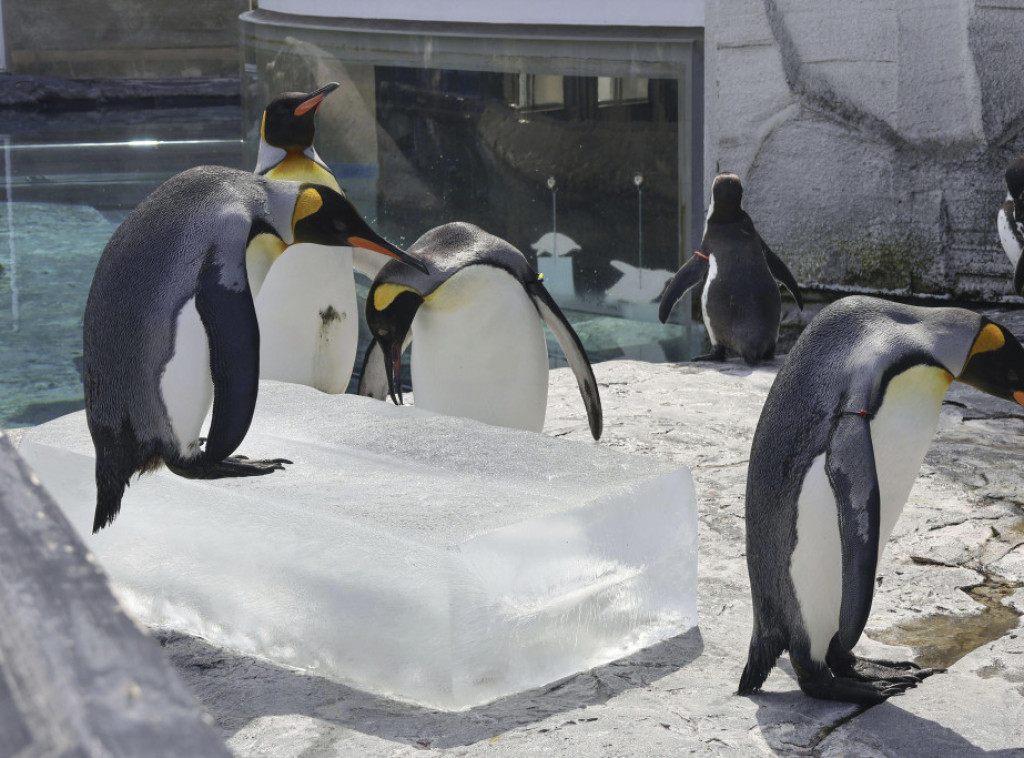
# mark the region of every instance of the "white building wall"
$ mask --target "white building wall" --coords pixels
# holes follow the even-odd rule
[[[704,0],[634,0],[630,3],[619,0],[564,0],[558,3],[547,0],[517,0],[513,2],[482,2],[478,0],[390,0],[372,3],[331,0],[260,0],[259,9],[293,14],[339,18],[361,18],[428,21],[499,23],[700,27],[704,25]]]
[[[1012,272],[998,242],[994,216],[1005,192],[1002,173],[1012,156],[1024,152],[1024,83],[1019,64],[1024,3],[970,0],[708,0],[705,30],[705,159],[707,188],[716,170],[737,172],[745,182],[745,204],[766,241],[788,262],[801,282],[858,286],[866,288],[998,297],[1010,294]]]

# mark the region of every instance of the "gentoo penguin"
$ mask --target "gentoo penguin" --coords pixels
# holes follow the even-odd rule
[[[693,359],[721,361],[726,358],[726,347],[738,352],[749,365],[774,357],[781,315],[781,299],[775,279],[785,285],[802,309],[804,304],[797,283],[786,266],[759,236],[749,216],[741,207],[742,185],[736,174],[722,173],[715,177],[700,249],[679,269],[661,297],[659,316],[662,322],[666,322],[674,305],[690,288],[700,283],[703,319],[712,347],[711,352]]]
[[[296,242],[361,246],[419,265],[415,260],[374,233],[344,196],[325,186],[264,179],[249,172],[205,165],[174,176],[142,201],[117,229],[99,259],[84,313],[84,378],[86,415],[96,452],[97,505],[93,531],[111,523],[119,511],[122,494],[132,474],[156,468],[162,461],[182,477],[211,478],[265,474],[281,467],[282,459],[261,462],[229,457],[247,432],[256,402],[260,355],[260,336],[247,274],[247,251],[268,241],[284,246]],[[203,447],[198,437],[212,399],[214,415]]]
[[[248,273],[261,333],[261,377],[308,385],[329,393],[344,393],[349,383],[357,351],[359,315],[352,264],[372,278],[388,258],[369,250],[298,244],[285,251],[281,246],[265,245],[251,250]],[[264,110],[256,173],[269,178],[309,182],[325,185],[344,195],[335,178],[313,146],[315,134],[315,116],[324,98],[340,86],[334,81],[310,93],[287,92],[275,97]]]
[[[739,695],[751,694],[761,686],[779,655],[787,648],[802,691],[813,697],[867,704],[877,703],[914,685],[935,671],[908,664],[858,659],[852,651],[865,626],[871,606],[878,560],[910,491],[938,423],[943,396],[954,379],[1024,406],[1024,348],[1007,329],[966,309],[913,307],[868,297],[846,297],[823,309],[801,336],[782,367],[767,398],[752,442],[746,496],[747,559],[753,600],[754,622],[748,660],[739,685]]]
[[[997,224],[1000,240],[1004,250],[1015,270],[1013,286],[1016,293],[1024,295],[1024,263],[1021,263],[1024,246],[1024,155],[1011,161],[1005,173],[1005,181],[1009,192],[997,215]]]
[[[366,354],[359,393],[380,398],[388,391],[395,402],[400,403],[399,375],[403,348],[412,339],[411,373],[417,407],[440,413],[462,416],[501,426],[541,431],[545,417],[548,383],[548,354],[540,319],[552,330],[574,371],[588,414],[591,432],[596,440],[602,432],[602,410],[597,384],[589,361],[578,337],[521,252],[503,240],[467,223],[448,223],[426,232],[408,250],[429,266],[429,275],[386,264],[374,281],[367,297],[366,315],[374,340]]]

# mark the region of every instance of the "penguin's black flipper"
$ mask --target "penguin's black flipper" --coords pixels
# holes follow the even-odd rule
[[[1022,254],[1018,260],[1016,265],[1013,283],[1014,292],[1024,297],[1024,254]]]
[[[590,429],[595,440],[599,440],[603,429],[603,412],[597,384],[590,362],[580,339],[540,280],[538,279],[527,284],[525,288],[544,322],[553,333],[574,372],[588,415]]]
[[[826,471],[837,503],[842,560],[842,587],[838,639],[842,649],[852,650],[865,627],[872,603],[880,533],[880,498],[870,431],[870,415],[865,411],[852,410],[841,413],[836,419],[829,441],[826,458]]]
[[[207,335],[210,349],[210,367],[214,389],[213,411],[211,425],[203,452],[193,461],[197,467],[210,466],[226,459],[240,444],[249,428],[255,408],[258,390],[259,366],[259,330],[253,299],[247,284],[237,289],[228,288],[222,281],[223,272],[220,266],[212,262],[219,257],[213,249],[199,274],[195,304]],[[193,468],[176,462],[176,468]]]
[[[774,278],[785,286],[794,297],[800,309],[804,307],[801,293],[796,281],[786,265],[769,247],[762,239],[762,247],[766,262]]]
[[[659,310],[659,318],[662,323],[666,323],[673,308],[678,300],[692,287],[703,281],[709,269],[709,262],[703,254],[694,254],[677,272],[664,291],[661,298]]]

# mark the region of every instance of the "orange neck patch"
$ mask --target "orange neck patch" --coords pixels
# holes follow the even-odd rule
[[[1000,328],[991,323],[985,326],[979,333],[975,340],[967,360],[968,363],[975,354],[994,351],[1000,349],[1005,343],[1005,338]]]

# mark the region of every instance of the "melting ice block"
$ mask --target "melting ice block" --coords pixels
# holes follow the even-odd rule
[[[94,497],[92,448],[82,412],[28,430],[20,449],[108,571],[124,604],[143,622],[199,635],[220,645],[319,673],[370,691],[439,708],[459,709],[540,685],[614,659],[684,631],[696,624],[696,508],[689,470],[590,444],[572,442],[347,395],[328,396],[305,387],[263,382],[253,427],[239,452],[254,457],[284,457],[295,461],[286,471],[258,478],[193,481],[162,472],[132,483],[114,526],[90,536]]]

